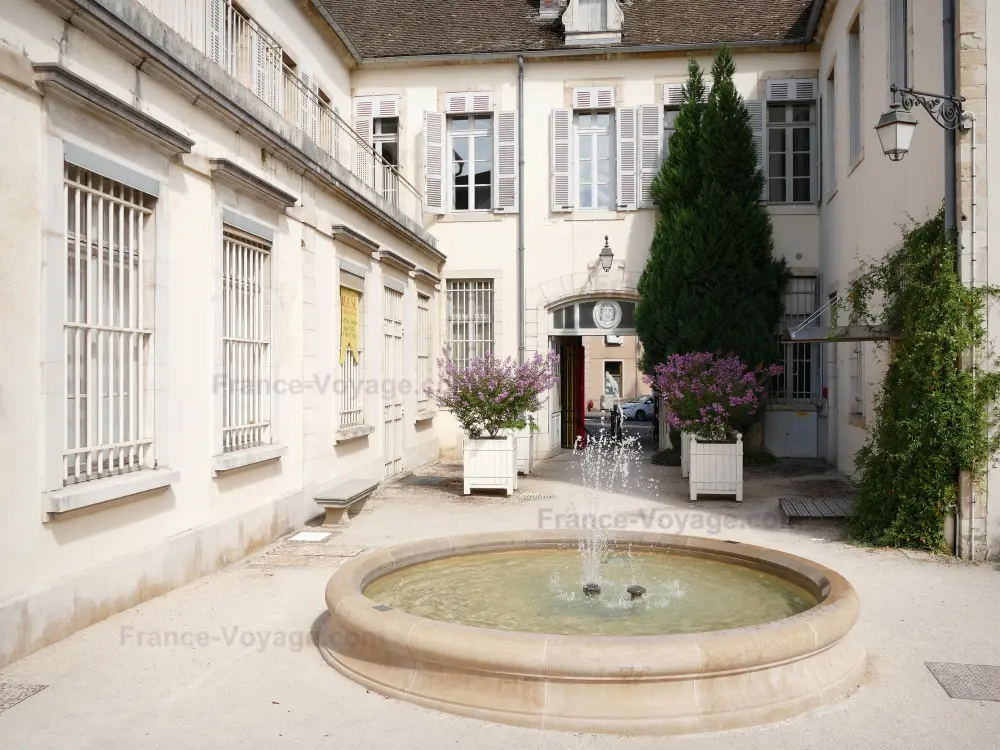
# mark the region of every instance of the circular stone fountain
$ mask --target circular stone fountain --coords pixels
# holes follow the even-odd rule
[[[466,535],[411,543],[362,555],[338,570],[327,584],[326,599],[330,614],[319,639],[323,657],[344,675],[380,693],[451,713],[516,725],[588,732],[667,734],[735,728],[783,719],[845,695],[860,683],[866,654],[852,630],[860,609],[854,588],[837,573],[807,560],[770,549],[713,539],[622,531],[609,543],[598,594],[584,595],[579,579],[578,535],[566,530]]]

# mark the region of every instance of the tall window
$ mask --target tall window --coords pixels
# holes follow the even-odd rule
[[[836,100],[835,71],[832,69],[827,80],[823,103],[823,164],[824,192],[830,192],[836,185],[837,178],[836,171]]]
[[[815,103],[772,103],[768,105],[768,151],[769,203],[807,203],[816,201],[815,188],[816,159],[815,134]]]
[[[665,107],[664,116],[664,131],[662,151],[662,162],[665,163],[669,154],[669,143],[676,130],[676,122],[679,112],[679,106],[669,105]]]
[[[69,484],[153,467],[152,408],[146,399],[152,384],[152,363],[149,357],[153,318],[152,275],[153,263],[144,244],[146,225],[152,214],[154,199],[138,190],[69,164],[64,167],[67,255],[65,336],[67,364],[66,437],[63,458],[63,482]]]
[[[342,351],[341,376],[342,388],[340,410],[340,428],[346,428],[364,425],[364,384],[363,380],[364,364],[363,353],[364,339],[364,296],[360,291],[341,286],[341,324],[343,333],[346,316],[355,318],[357,334],[357,352]],[[351,310],[352,305],[357,310]]]
[[[395,205],[397,201],[398,193],[399,139],[398,118],[376,118],[373,124],[374,141],[373,146],[377,154],[390,166],[390,170],[376,169],[377,188],[383,197]]]
[[[448,120],[452,194],[452,210],[492,210],[493,155],[493,120],[491,115],[471,115],[450,116]]]
[[[910,46],[908,0],[889,0],[889,83],[902,87],[909,86],[909,66]]]
[[[576,159],[578,199],[577,207],[583,209],[615,209],[615,173],[613,151],[613,114],[609,111],[575,112],[577,160]]]
[[[793,342],[782,344],[782,363],[784,372],[772,380],[771,396],[775,402],[793,405],[805,405],[817,402],[820,386],[820,363],[821,344]],[[784,291],[784,323],[791,328],[799,325],[817,310],[819,290],[817,277],[804,276],[790,278]]]
[[[470,359],[492,353],[494,342],[494,293],[492,280],[449,280],[447,284],[447,309],[448,343],[452,361],[460,368],[467,366]]]
[[[848,51],[850,102],[850,151],[852,164],[860,158],[863,149],[862,114],[862,53],[860,27],[861,19],[858,15],[850,29],[848,36]]]
[[[431,377],[430,354],[432,346],[432,335],[430,309],[430,297],[423,294],[418,294],[417,311],[417,387],[418,411],[427,411],[430,407],[430,400],[424,390],[431,385]]]
[[[270,414],[270,348],[271,326],[270,271],[271,245],[262,239],[226,226],[223,235],[223,357],[225,384],[223,411],[223,451],[227,452],[250,448],[271,443]]]
[[[851,346],[849,379],[850,383],[850,415],[864,417],[865,412],[864,395],[864,342],[852,342]]]

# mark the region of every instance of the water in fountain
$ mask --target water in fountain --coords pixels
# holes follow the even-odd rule
[[[635,475],[641,452],[638,437],[625,435],[624,419],[620,406],[620,394],[618,383],[606,372],[605,390],[614,399],[610,429],[603,418],[597,435],[588,435],[586,439],[577,438],[574,453],[582,453],[582,476],[584,488],[584,509],[578,509],[571,504],[571,510],[583,520],[579,545],[581,565],[581,585],[588,596],[595,596],[600,593],[602,565],[606,558],[613,531],[605,522],[611,517],[609,510],[612,495],[625,491]]]

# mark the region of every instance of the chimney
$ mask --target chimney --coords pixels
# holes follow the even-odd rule
[[[562,0],[540,0],[540,8],[539,6],[540,19],[547,20],[556,19],[560,16]]]

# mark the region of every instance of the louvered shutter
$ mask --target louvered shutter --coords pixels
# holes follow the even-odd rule
[[[493,91],[474,91],[472,92],[463,92],[449,93],[445,95],[445,110],[446,114],[488,113],[494,111]]]
[[[299,77],[304,90],[300,99],[300,127],[307,136],[314,141],[318,141],[318,83],[309,74],[302,72]]]
[[[207,16],[206,21],[207,38],[206,42],[207,52],[210,59],[219,65],[223,65],[223,32],[224,0],[207,0],[206,5]]]
[[[686,100],[684,93],[684,84],[678,83],[664,84],[664,104],[668,107],[680,107]]]
[[[817,79],[768,79],[766,97],[768,101],[812,101],[816,99],[818,84]]]
[[[572,132],[573,112],[569,109],[554,109],[551,116],[551,137],[550,146],[551,172],[550,176],[551,212],[569,212],[573,211],[572,186],[573,155],[572,144]]]
[[[278,83],[280,71],[276,70],[275,63],[281,58],[270,46],[261,34],[255,34],[253,38],[252,59],[253,81],[253,87],[255,94],[273,109],[278,110]]]
[[[617,134],[617,205],[619,210],[635,210],[637,206],[637,175],[636,108],[620,107],[615,110],[615,119]]]
[[[518,130],[517,113],[512,111],[496,113],[494,147],[494,209],[499,212],[513,213],[518,211],[518,157]]]
[[[638,110],[639,143],[638,148],[640,173],[639,180],[639,207],[652,207],[654,204],[651,190],[653,181],[661,167],[663,128],[663,108],[656,105],[639,105]]]
[[[445,115],[437,112],[425,112],[424,119],[424,144],[425,180],[424,187],[426,212],[432,214],[446,214],[445,195],[446,191],[445,178],[445,142],[446,138],[445,125]]]
[[[375,100],[371,97],[363,97],[354,99],[353,127],[364,142],[357,145],[356,167],[355,173],[364,184],[373,185],[375,173],[375,159],[373,147],[374,137],[373,133]]]
[[[757,168],[764,173],[764,186],[761,200],[766,201],[768,192],[767,175],[766,131],[765,114],[765,102],[758,100],[747,100],[746,104],[750,117],[750,122],[753,139],[757,154]]]
[[[595,87],[578,87],[573,89],[573,105],[574,109],[610,109],[614,107],[615,103],[615,91],[613,86],[599,86]]]

